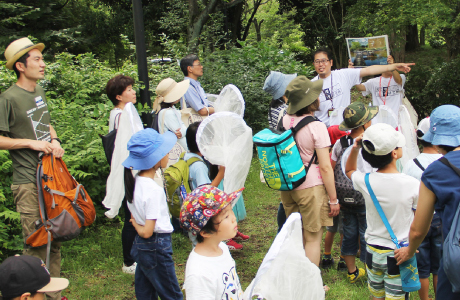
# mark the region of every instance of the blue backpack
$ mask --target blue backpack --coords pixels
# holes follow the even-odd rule
[[[449,232],[443,243],[443,253],[442,255],[444,271],[450,282],[452,286],[452,292],[456,293],[460,291],[460,225],[460,206],[459,204],[455,215]],[[460,170],[449,162],[445,157],[441,157],[439,161],[450,167],[460,176]]]
[[[286,131],[267,129],[262,130],[253,137],[253,141],[257,148],[261,169],[266,182],[269,187],[276,190],[287,191],[292,190],[299,186],[305,181],[307,173],[311,165],[317,156],[315,151],[307,167],[305,167],[301,158],[295,139],[295,135],[302,128],[308,124],[315,121],[320,121],[315,117],[311,116],[307,116],[300,121],[296,126]],[[285,129],[281,126],[278,126],[278,129]]]

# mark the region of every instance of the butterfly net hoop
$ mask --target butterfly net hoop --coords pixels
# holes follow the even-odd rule
[[[372,124],[384,123],[390,125],[394,128],[398,128],[398,118],[395,114],[388,106],[384,105],[380,105],[379,107],[379,111],[376,116],[372,119]]]
[[[198,147],[201,153],[212,165],[225,166],[224,185],[224,192],[229,193],[235,191],[243,187],[250,168],[253,150],[252,129],[248,127],[242,117],[232,112],[220,112],[212,115],[205,119],[200,125],[197,131],[197,141]]]
[[[403,151],[403,155],[400,161],[403,167],[408,161],[412,160],[420,154],[419,149],[417,143],[416,129],[413,124],[409,111],[405,105],[401,105],[399,108],[399,124],[398,128],[405,138],[405,145],[406,146],[402,147]]]
[[[280,299],[301,300],[320,300],[325,299],[325,294],[319,268],[315,265],[305,256],[305,252],[303,246],[301,217],[299,213],[292,213],[287,220],[282,229],[276,237],[264,259],[255,277],[244,293],[243,299],[247,300],[252,299],[259,299],[276,300]]]
[[[229,84],[224,87],[220,93],[217,99],[214,103],[214,108],[216,112],[222,112],[226,111],[235,113],[241,117],[243,117],[245,108],[245,102],[243,97],[239,89],[233,84]]]
[[[214,107],[215,106],[215,102],[216,102],[219,96],[220,95],[212,94],[208,94],[207,92],[206,96],[209,103],[210,104]]]

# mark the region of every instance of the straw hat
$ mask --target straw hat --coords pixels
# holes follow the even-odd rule
[[[46,46],[42,43],[34,44],[29,38],[26,37],[16,40],[9,44],[9,45],[6,49],[4,54],[7,61],[6,66],[8,69],[12,70],[15,63],[18,59],[28,52],[33,49],[38,49],[41,53]]]
[[[190,80],[186,79],[178,83],[171,78],[166,78],[159,83],[156,89],[157,97],[154,103],[153,108],[156,112],[160,110],[160,103],[164,102],[166,103],[170,103],[174,102],[178,100],[186,93],[188,89],[190,84]]]

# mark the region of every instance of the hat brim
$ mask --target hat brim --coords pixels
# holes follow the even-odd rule
[[[164,98],[163,102],[168,103],[172,103],[180,99],[187,91],[190,85],[190,80],[186,79],[176,84],[176,85],[167,95],[162,98]]]
[[[37,291],[37,292],[41,293],[56,292],[61,291],[68,287],[69,283],[69,280],[65,278],[54,278],[52,277],[49,283],[45,286]]]
[[[315,81],[312,81],[312,84],[311,91],[305,95],[302,99],[295,104],[289,101],[288,107],[287,109],[287,113],[291,115],[295,114],[298,111],[308,106],[313,103],[318,99],[319,95],[322,91],[323,83],[323,79],[319,79]]]
[[[425,141],[431,144],[436,146],[441,145],[453,147],[458,147],[460,144],[460,136],[450,136],[432,133],[430,130],[424,134],[422,138]]]
[[[273,100],[274,98],[275,100],[281,98],[285,93],[285,91],[288,85],[291,81],[297,77],[297,73],[293,74],[285,74],[285,77],[283,82],[280,87],[273,96]]]
[[[168,154],[177,142],[177,138],[175,134],[169,131],[168,131],[161,135],[163,138],[163,143],[151,154],[147,157],[142,158],[138,158],[130,155],[128,157],[122,164],[124,167],[135,170],[148,170],[155,166],[160,160]]]
[[[351,130],[359,127],[364,125],[374,118],[378,113],[379,111],[379,107],[377,106],[370,106],[369,108],[368,106],[369,113],[365,119],[364,119],[355,126],[354,127],[350,127],[345,123],[345,119],[339,126],[339,130],[344,131]]]
[[[41,53],[45,47],[46,46],[42,43],[37,43],[39,44],[32,45],[28,47],[21,50],[14,55],[13,56],[10,60],[7,61],[6,65],[5,65],[7,69],[13,70],[13,67],[17,60],[21,57],[26,53],[33,49],[38,49]]]

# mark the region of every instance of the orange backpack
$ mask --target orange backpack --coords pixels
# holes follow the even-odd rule
[[[35,222],[37,229],[26,238],[26,244],[32,247],[39,247],[47,244],[47,256],[46,263],[49,264],[49,257],[51,241],[67,241],[73,239],[79,235],[84,228],[92,224],[96,217],[96,212],[92,201],[88,194],[82,185],[78,183],[75,179],[69,172],[64,162],[61,158],[56,158],[52,155],[42,155],[37,168],[37,179],[38,199],[41,218]]]

